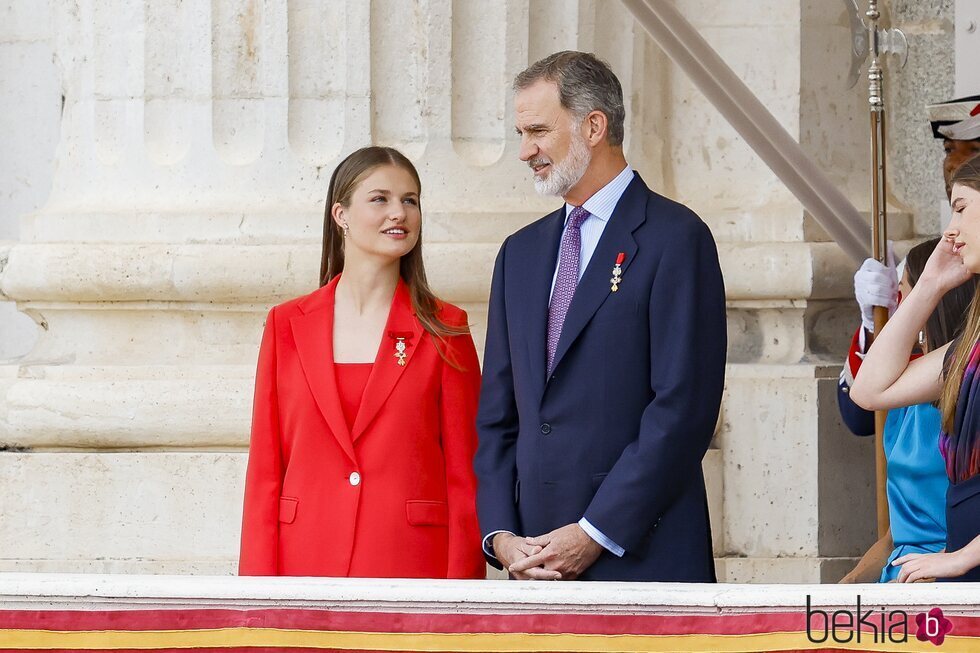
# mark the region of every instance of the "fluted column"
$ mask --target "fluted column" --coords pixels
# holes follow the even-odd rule
[[[27,360],[0,370],[0,433],[9,452],[0,454],[5,500],[0,524],[1,569],[229,572],[234,566],[254,363],[263,315],[271,304],[315,289],[324,196],[331,169],[351,150],[371,143],[398,146],[415,162],[422,174],[428,268],[436,292],[468,309],[481,340],[492,262],[504,236],[554,208],[556,201],[535,195],[528,170],[518,159],[510,82],[530,61],[560,48],[595,49],[611,63],[624,81],[634,128],[659,110],[655,88],[662,70],[622,7],[588,0],[420,1],[213,0],[209,2],[85,0],[60,8],[58,58],[66,80],[63,129],[52,193],[43,209],[22,221],[22,241],[10,250],[0,288],[42,327],[42,336]],[[655,184],[664,178],[658,144],[630,142],[631,161]]]

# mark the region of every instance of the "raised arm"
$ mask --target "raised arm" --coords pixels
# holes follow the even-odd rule
[[[943,238],[930,257],[916,285],[885,327],[876,337],[858,373],[850,392],[853,401],[867,410],[883,410],[937,400],[942,388],[942,368],[948,344],[909,363],[909,358],[918,334],[944,294],[967,280],[971,274],[953,250],[953,244]]]

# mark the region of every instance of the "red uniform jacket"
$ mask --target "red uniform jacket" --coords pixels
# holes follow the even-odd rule
[[[485,571],[475,507],[475,477],[471,466],[476,444],[475,420],[480,382],[479,364],[471,336],[448,337],[444,353],[462,369],[455,369],[440,356],[434,340],[415,317],[406,285],[399,281],[381,343],[352,431],[344,419],[334,371],[332,341],[336,279],[321,289],[273,308],[268,315],[259,355],[245,493],[239,573],[245,575],[484,578]],[[466,324],[466,312],[446,303],[439,315],[448,324]],[[394,335],[407,335],[406,366],[397,364]]]

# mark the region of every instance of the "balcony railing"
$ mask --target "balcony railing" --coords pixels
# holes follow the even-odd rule
[[[74,575],[0,573],[0,650],[175,650],[204,647],[209,650],[302,649],[417,651],[770,651],[836,649],[890,651],[931,650],[934,644],[916,639],[918,632],[943,632],[941,651],[980,651],[980,584],[856,585],[846,586],[480,581]]]

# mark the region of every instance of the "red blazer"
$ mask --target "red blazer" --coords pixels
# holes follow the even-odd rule
[[[433,339],[414,316],[406,284],[398,283],[382,341],[352,431],[347,428],[336,384],[332,347],[336,279],[321,289],[273,308],[268,315],[259,355],[245,493],[239,574],[246,575],[484,578],[485,570],[475,506],[476,483],[472,465],[476,444],[475,418],[480,384],[479,364],[471,336],[448,337],[445,354],[463,370],[456,370],[440,356]],[[465,311],[444,303],[439,316],[448,324],[466,324]],[[398,365],[392,332],[409,334],[405,366]]]

